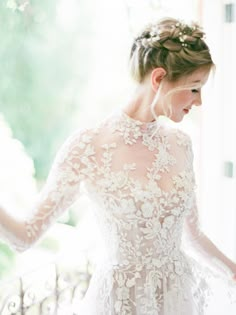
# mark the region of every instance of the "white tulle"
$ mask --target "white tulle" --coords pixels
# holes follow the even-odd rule
[[[0,213],[1,225],[1,236],[19,250],[25,250],[38,240],[50,226],[79,196],[81,182],[96,205],[94,213],[106,246],[106,254],[103,262],[97,266],[82,304],[77,309],[78,314],[99,315],[193,315],[205,314],[209,300],[213,296],[211,282],[215,275],[210,269],[202,266],[185,252],[183,245],[183,234],[202,255],[228,279],[233,275],[224,260],[219,260],[209,240],[201,230],[198,215],[196,197],[196,188],[193,167],[193,155],[190,137],[181,130],[168,127],[158,121],[145,123],[132,119],[120,110],[108,118],[95,128],[77,131],[67,140],[58,153],[45,186],[40,194],[32,216],[25,222],[17,222],[2,209]]]

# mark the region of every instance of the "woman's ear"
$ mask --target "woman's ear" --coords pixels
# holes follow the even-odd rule
[[[152,89],[153,89],[155,93],[159,87],[160,84],[162,80],[166,74],[166,70],[164,68],[160,67],[157,68],[153,69],[152,73],[151,74],[151,81]]]

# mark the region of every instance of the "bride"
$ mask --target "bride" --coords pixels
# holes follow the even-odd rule
[[[210,72],[214,66],[209,49],[204,39],[204,32],[198,24],[187,24],[172,18],[166,18],[145,27],[141,33],[134,39],[130,54],[130,73],[136,84],[135,92],[121,110],[116,110],[97,126],[93,128],[75,131],[67,140],[57,154],[46,183],[39,196],[32,217],[20,223],[5,210],[3,204],[0,208],[0,235],[18,251],[26,250],[35,243],[56,220],[79,196],[82,181],[90,197],[95,203],[94,213],[106,245],[106,252],[103,262],[97,266],[82,304],[77,310],[78,314],[99,315],[193,315],[205,314],[210,296],[214,298],[209,280],[215,274],[187,255],[182,246],[182,238],[185,234],[196,249],[215,267],[224,272],[225,279],[235,280],[236,264],[220,251],[202,230],[199,222],[196,197],[196,186],[193,168],[193,154],[191,140],[187,134],[177,128],[170,128],[160,121],[159,117],[164,115],[177,124],[188,114],[193,106],[202,106],[201,89],[207,81]]]

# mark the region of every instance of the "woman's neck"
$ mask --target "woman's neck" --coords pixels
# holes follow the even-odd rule
[[[152,114],[150,106],[152,102],[154,97],[154,93],[150,87],[145,84],[139,84],[135,89],[133,93],[128,100],[126,104],[123,108],[124,112],[129,116],[134,119],[145,122],[150,122],[154,120],[153,114]]]

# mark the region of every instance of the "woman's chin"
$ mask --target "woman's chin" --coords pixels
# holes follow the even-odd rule
[[[170,117],[170,119],[174,122],[178,123],[182,121],[183,120],[183,116],[177,116],[179,117],[173,116],[175,117]]]

